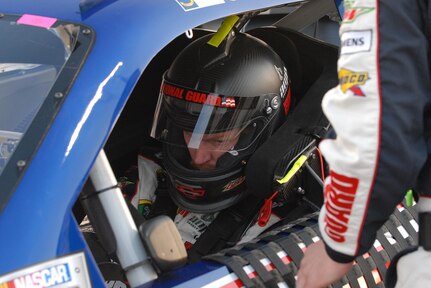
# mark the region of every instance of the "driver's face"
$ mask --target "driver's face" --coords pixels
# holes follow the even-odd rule
[[[215,168],[218,160],[222,155],[233,148],[237,143],[239,139],[240,134],[238,129],[234,129],[229,131],[219,133],[211,134],[205,134],[203,135],[198,149],[188,148],[191,158],[191,165],[195,168],[199,170],[211,170]],[[192,132],[183,131],[184,139],[188,146],[192,136]]]

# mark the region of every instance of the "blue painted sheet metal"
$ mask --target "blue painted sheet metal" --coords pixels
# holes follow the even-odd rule
[[[27,265],[54,257],[58,254],[57,245],[66,218],[88,174],[90,168],[97,154],[105,142],[130,93],[147,64],[157,52],[176,36],[189,28],[210,20],[249,9],[255,9],[282,3],[287,0],[258,1],[252,0],[228,1],[224,4],[187,11],[176,1],[104,1],[86,11],[81,12],[79,2],[75,0],[63,1],[42,0],[37,2],[0,0],[1,13],[34,14],[74,21],[82,21],[96,30],[96,40],[93,48],[66,100],[12,198],[0,218],[0,231],[7,231],[8,237],[1,240],[0,255],[12,260],[7,263],[0,261],[0,274]],[[29,247],[29,243],[41,249],[19,252],[22,247]]]
[[[207,262],[204,261],[185,266],[177,270],[173,271],[166,275],[162,275],[160,278],[153,282],[147,284],[139,288],[145,288],[149,287],[154,288],[171,287],[180,288],[199,287],[203,287],[212,283],[219,281],[225,277],[230,275],[231,273],[226,267],[214,262]]]
[[[221,0],[208,3],[224,2],[213,6],[203,7],[204,1],[184,2],[174,0],[152,1],[130,0],[87,1],[67,0],[60,1],[48,0],[33,1],[17,0],[0,0],[0,13],[42,15],[72,21],[85,23],[96,31],[96,42],[91,52],[55,121],[32,161],[8,205],[0,216],[0,230],[4,236],[0,241],[0,257],[9,261],[0,261],[0,275],[13,270],[74,251],[86,249],[75,223],[71,221],[70,211],[88,174],[94,160],[104,144],[132,90],[146,66],[156,53],[174,38],[188,29],[209,21],[232,14],[298,1],[290,0]]]

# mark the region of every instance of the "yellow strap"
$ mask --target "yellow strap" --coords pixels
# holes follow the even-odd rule
[[[222,23],[218,30],[213,36],[207,43],[217,48],[226,37],[229,33],[235,24],[240,18],[240,17],[236,15],[232,15],[232,16],[227,17]]]
[[[288,182],[303,165],[306,161],[307,160],[307,156],[303,155],[301,155],[295,162],[292,167],[288,172],[281,180],[277,180],[278,183],[283,184]]]
[[[152,204],[152,201],[145,199],[141,199],[138,201],[138,205]]]

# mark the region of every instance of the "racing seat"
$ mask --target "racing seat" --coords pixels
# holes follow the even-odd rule
[[[328,130],[329,124],[321,108],[321,101],[326,92],[338,84],[337,70],[338,48],[294,31],[273,27],[264,27],[247,32],[266,42],[279,54],[286,63],[291,81],[292,106],[285,122],[251,157],[247,166],[246,175],[246,181],[251,193],[268,199],[274,191],[279,191],[288,203],[304,199],[316,210],[323,204],[323,193],[322,186],[323,170],[317,147],[319,140]],[[292,168],[302,154],[307,160],[304,164],[290,180],[286,182],[281,181]],[[295,219],[290,217],[285,222]],[[308,170],[303,167],[312,168]]]
[[[329,124],[321,109],[321,101],[324,94],[338,83],[337,70],[338,48],[321,42],[297,32],[271,27],[265,27],[246,32],[262,40],[272,47],[284,61],[290,77],[292,101],[290,111],[285,121],[266,142],[259,147],[250,158],[246,167],[246,181],[249,194],[246,199],[222,211],[201,236],[188,252],[190,261],[197,261],[203,256],[233,245],[238,242],[250,223],[258,217],[258,221],[264,218],[266,204],[265,200],[272,199],[275,192],[278,202],[283,202],[287,204],[283,208],[286,215],[283,219],[267,229],[271,230],[318,210],[323,203],[322,175],[323,163],[316,151],[317,144],[320,139],[327,131]],[[298,160],[307,159],[287,182],[285,176],[290,175],[297,165]]]

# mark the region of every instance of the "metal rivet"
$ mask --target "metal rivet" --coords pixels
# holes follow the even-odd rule
[[[19,169],[23,169],[26,165],[26,161],[22,160],[17,161],[17,164],[16,164]]]
[[[82,33],[83,31],[83,34],[87,35],[91,33],[91,30],[89,29],[83,29]]]
[[[266,109],[266,113],[269,114],[271,114],[273,109],[271,107],[267,107]]]
[[[279,105],[278,97],[274,97],[271,101],[271,107],[274,109],[278,109]]]
[[[54,94],[54,98],[59,99],[63,98],[64,94],[61,92],[57,92]]]

